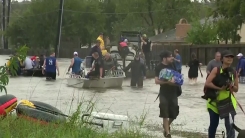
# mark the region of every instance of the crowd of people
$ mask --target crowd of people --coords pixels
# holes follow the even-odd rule
[[[22,62],[19,57],[17,63],[17,65],[15,69],[16,73],[18,76],[22,74],[22,72],[26,72],[24,73],[28,76],[31,76],[33,74],[33,70],[41,70],[42,68],[42,67],[45,57],[44,55],[41,55],[39,56],[26,57]],[[9,59],[6,65],[9,67],[11,63],[9,62],[11,62]],[[10,73],[11,75],[15,75],[13,74],[11,74],[11,71]],[[14,54],[13,56],[15,56]]]
[[[238,53],[237,57],[239,60],[236,70],[231,66],[233,62],[234,56],[232,52],[228,50],[223,50],[225,51],[215,53],[215,59],[212,59],[208,64],[206,68],[207,76],[206,81],[204,87],[204,96],[201,97],[207,101],[207,110],[209,114],[210,118],[210,124],[208,130],[208,138],[215,138],[217,128],[219,124],[219,119],[224,119],[225,123],[226,131],[227,138],[235,138],[235,131],[231,124],[229,116],[234,120],[236,113],[236,109],[239,104],[236,99],[234,93],[238,92],[238,83],[244,83],[245,67],[245,59],[242,53]],[[159,99],[160,103],[159,102],[160,113],[159,117],[163,118],[163,122],[164,136],[167,138],[171,138],[170,130],[170,126],[179,114],[178,96],[182,93],[181,87],[175,84],[173,79],[166,81],[159,80],[159,74],[161,70],[166,68],[177,71],[181,73],[181,58],[177,49],[174,52],[175,56],[174,58],[171,51],[165,51],[160,54],[161,62],[155,69],[155,83],[160,85]],[[200,68],[201,64],[194,53],[191,54],[191,60],[188,64],[189,68],[188,75],[189,79],[195,83],[198,77],[198,69],[202,75]]]
[[[239,103],[237,101],[233,93],[238,92],[238,83],[245,83],[245,59],[242,53],[237,54],[239,61],[235,70],[231,66],[235,57],[232,52],[228,50],[223,50],[225,51],[215,53],[215,58],[210,61],[207,65],[206,70],[207,75],[205,84],[204,85],[204,94],[203,99],[207,100],[207,108],[210,118],[210,124],[208,130],[208,138],[215,138],[217,128],[219,123],[219,118],[224,119],[225,123],[227,138],[235,138],[235,132],[230,124],[229,115],[231,115],[233,120],[234,120],[236,113],[236,108]],[[170,127],[172,123],[177,117],[179,114],[179,109],[178,98],[182,92],[181,86],[175,84],[174,78],[167,81],[163,81],[159,79],[159,75],[162,69],[170,69],[182,73],[182,60],[179,51],[175,48],[173,56],[171,51],[164,50],[160,55],[160,62],[155,69],[155,83],[160,85],[159,96],[159,102],[160,113],[159,117],[163,118],[163,122],[164,136],[167,138],[171,138],[171,134]],[[110,55],[111,54],[104,50],[103,34],[101,34],[96,41],[89,54],[89,56],[93,56],[91,63],[91,69],[86,76],[87,78],[96,77],[102,78],[105,76],[105,72],[111,70],[116,70],[118,65],[117,60]],[[19,75],[19,69],[22,68],[27,71],[35,69],[41,69],[43,74],[45,74],[47,79],[56,80],[56,70],[59,76],[59,68],[57,59],[55,58],[55,54],[53,51],[48,58],[42,55],[38,56],[28,57],[23,61],[18,60],[18,66],[17,72]],[[134,60],[127,67],[123,68],[123,71],[127,71],[131,68],[131,86],[143,87],[143,81],[146,75],[146,68],[149,68],[150,54],[152,47],[151,41],[147,38],[146,34],[142,36],[142,51],[145,57],[146,66],[142,61],[140,55],[135,55]],[[203,77],[200,67],[202,65],[199,61],[195,53],[192,53],[191,58],[187,66],[189,66],[188,76],[191,85],[197,83],[198,74],[198,70]],[[81,69],[82,59],[79,57],[78,52],[74,52],[68,72],[72,69],[72,74],[81,75]],[[128,40],[124,38],[120,41],[121,51],[128,51]]]

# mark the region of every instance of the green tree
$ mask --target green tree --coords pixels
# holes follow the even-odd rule
[[[28,7],[22,15],[18,18],[12,21],[9,27],[6,32],[6,35],[10,38],[12,43],[15,44],[17,43],[26,44],[31,47],[38,47],[49,48],[54,45],[57,32],[59,1],[41,0],[35,0],[30,3]],[[99,6],[99,4],[97,1],[89,0],[69,0],[64,3],[63,23],[62,28],[62,37],[71,39],[75,38],[75,39],[79,38],[83,45],[89,43],[96,38],[98,34],[104,27],[105,15],[101,14],[102,10]]]
[[[133,0],[129,1],[118,1],[117,4],[117,10],[116,8],[117,13],[122,13],[118,15],[119,20],[120,20],[116,26],[130,30],[134,30],[141,31],[151,34],[153,34],[154,30],[156,29],[160,30],[163,29],[163,31],[170,29],[175,28],[176,23],[182,18],[186,18],[190,23],[192,20],[193,16],[200,19],[200,14],[199,13],[203,11],[206,7],[198,2],[192,2],[189,0],[174,0],[170,1],[164,0]]]
[[[0,92],[4,91],[7,95],[7,91],[6,86],[7,86],[9,82],[9,78],[8,73],[9,72],[14,75],[16,75],[16,71],[18,64],[17,65],[18,60],[24,61],[24,59],[25,59],[29,48],[25,46],[23,46],[21,47],[17,49],[16,48],[16,52],[14,56],[10,57],[9,62],[10,60],[10,63],[8,67],[6,64],[2,66],[0,66]]]
[[[216,24],[211,23],[213,22],[208,22],[208,20],[206,20],[204,24],[201,24],[200,21],[195,22],[192,24],[192,28],[191,29],[188,33],[188,35],[186,39],[186,41],[192,44],[209,44],[214,43],[217,39],[217,29]]]
[[[213,13],[214,18],[217,18],[218,21],[217,21],[219,36],[220,39],[225,41],[227,44],[229,40],[231,40],[233,44],[238,41],[240,41],[240,37],[241,38],[237,33],[238,30],[240,30],[242,25],[244,21],[244,19],[241,12],[243,11],[244,7],[240,6],[243,5],[244,5],[242,0],[235,0],[231,1],[223,0],[216,0],[215,3],[216,4],[216,8]]]

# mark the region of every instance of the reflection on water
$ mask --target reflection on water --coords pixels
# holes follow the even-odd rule
[[[151,124],[158,123],[162,123],[162,120],[158,117],[159,115],[158,101],[154,102],[157,96],[159,90],[159,86],[154,84],[154,79],[148,79],[144,81],[144,88],[133,88],[129,87],[131,81],[125,80],[121,89],[86,89],[67,87],[66,73],[69,65],[70,59],[59,59],[60,70],[60,74],[55,82],[45,81],[45,78],[29,77],[16,77],[10,78],[10,82],[8,86],[8,93],[17,96],[19,100],[24,99],[30,99],[45,102],[57,107],[66,113],[69,113],[70,107],[72,104],[71,111],[75,111],[78,101],[84,101],[84,107],[92,99],[96,103],[95,110],[103,112],[109,112],[117,114],[128,115],[132,118],[138,117],[147,112],[147,118],[146,123]],[[182,88],[183,92],[179,98],[180,114],[175,123],[175,124],[179,124],[174,128],[182,130],[197,131],[205,132],[209,124],[209,117],[206,108],[206,101],[200,98],[203,94],[203,86],[206,78],[198,78],[198,85],[189,85],[187,76],[188,72],[188,68],[183,67],[183,71],[185,79],[184,84]],[[235,121],[238,126],[245,129],[245,121],[240,121],[244,116],[239,108]],[[244,106],[245,102],[243,99],[245,96],[244,92],[245,86],[240,84],[240,90],[237,96],[240,103]],[[4,64],[8,56],[4,56],[0,55],[0,64]],[[221,124],[218,129],[219,131],[224,130],[224,122],[220,121]],[[202,69],[204,73],[206,71]]]

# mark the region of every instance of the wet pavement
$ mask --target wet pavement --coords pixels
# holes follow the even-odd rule
[[[144,82],[144,88],[139,89],[129,87],[129,80],[125,80],[121,89],[83,89],[68,87],[67,85],[66,74],[70,59],[59,59],[60,70],[60,74],[55,82],[45,81],[45,78],[29,77],[16,77],[10,78],[10,82],[7,88],[8,90],[8,94],[14,94],[19,100],[26,99],[35,100],[45,102],[54,106],[68,114],[76,110],[79,101],[83,101],[86,103],[92,99],[95,103],[95,110],[99,112],[107,112],[117,114],[127,115],[133,119],[137,119],[141,120],[142,115],[146,114],[146,124],[152,125],[161,124],[162,120],[158,116],[159,114],[158,101],[154,102],[158,94],[159,86],[154,83],[154,79],[146,79]],[[206,101],[200,98],[203,94],[203,87],[205,80],[206,73],[205,72],[205,68],[202,69],[204,78],[198,77],[198,84],[194,85],[189,85],[187,76],[188,68],[183,67],[183,71],[185,79],[184,84],[182,88],[183,92],[179,98],[180,114],[174,124],[173,129],[184,131],[208,133],[207,132],[209,124],[209,116],[206,110]],[[240,84],[238,93],[236,96],[241,105],[245,107],[245,93],[243,90],[245,89],[245,85]],[[241,128],[245,128],[245,121],[241,120],[245,118],[245,116],[238,107],[237,111],[238,113],[235,119],[235,123]],[[0,63],[1,65],[5,63],[8,56],[0,55]],[[225,129],[223,120],[221,120],[218,129],[219,134],[220,132]],[[86,106],[84,103],[83,110]],[[4,93],[0,93],[1,96]]]

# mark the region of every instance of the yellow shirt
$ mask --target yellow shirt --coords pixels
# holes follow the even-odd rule
[[[105,50],[104,40],[103,40],[100,36],[96,39],[100,41],[100,46],[101,50]]]
[[[106,48],[105,50],[104,39],[103,41],[102,36],[101,38],[100,36],[96,39],[100,41],[100,48],[103,56],[105,56],[107,52]]]
[[[11,66],[10,65],[10,60],[8,60],[6,64],[7,67]],[[20,60],[20,65],[23,65],[23,63],[22,63],[20,58],[18,57],[19,62]]]

